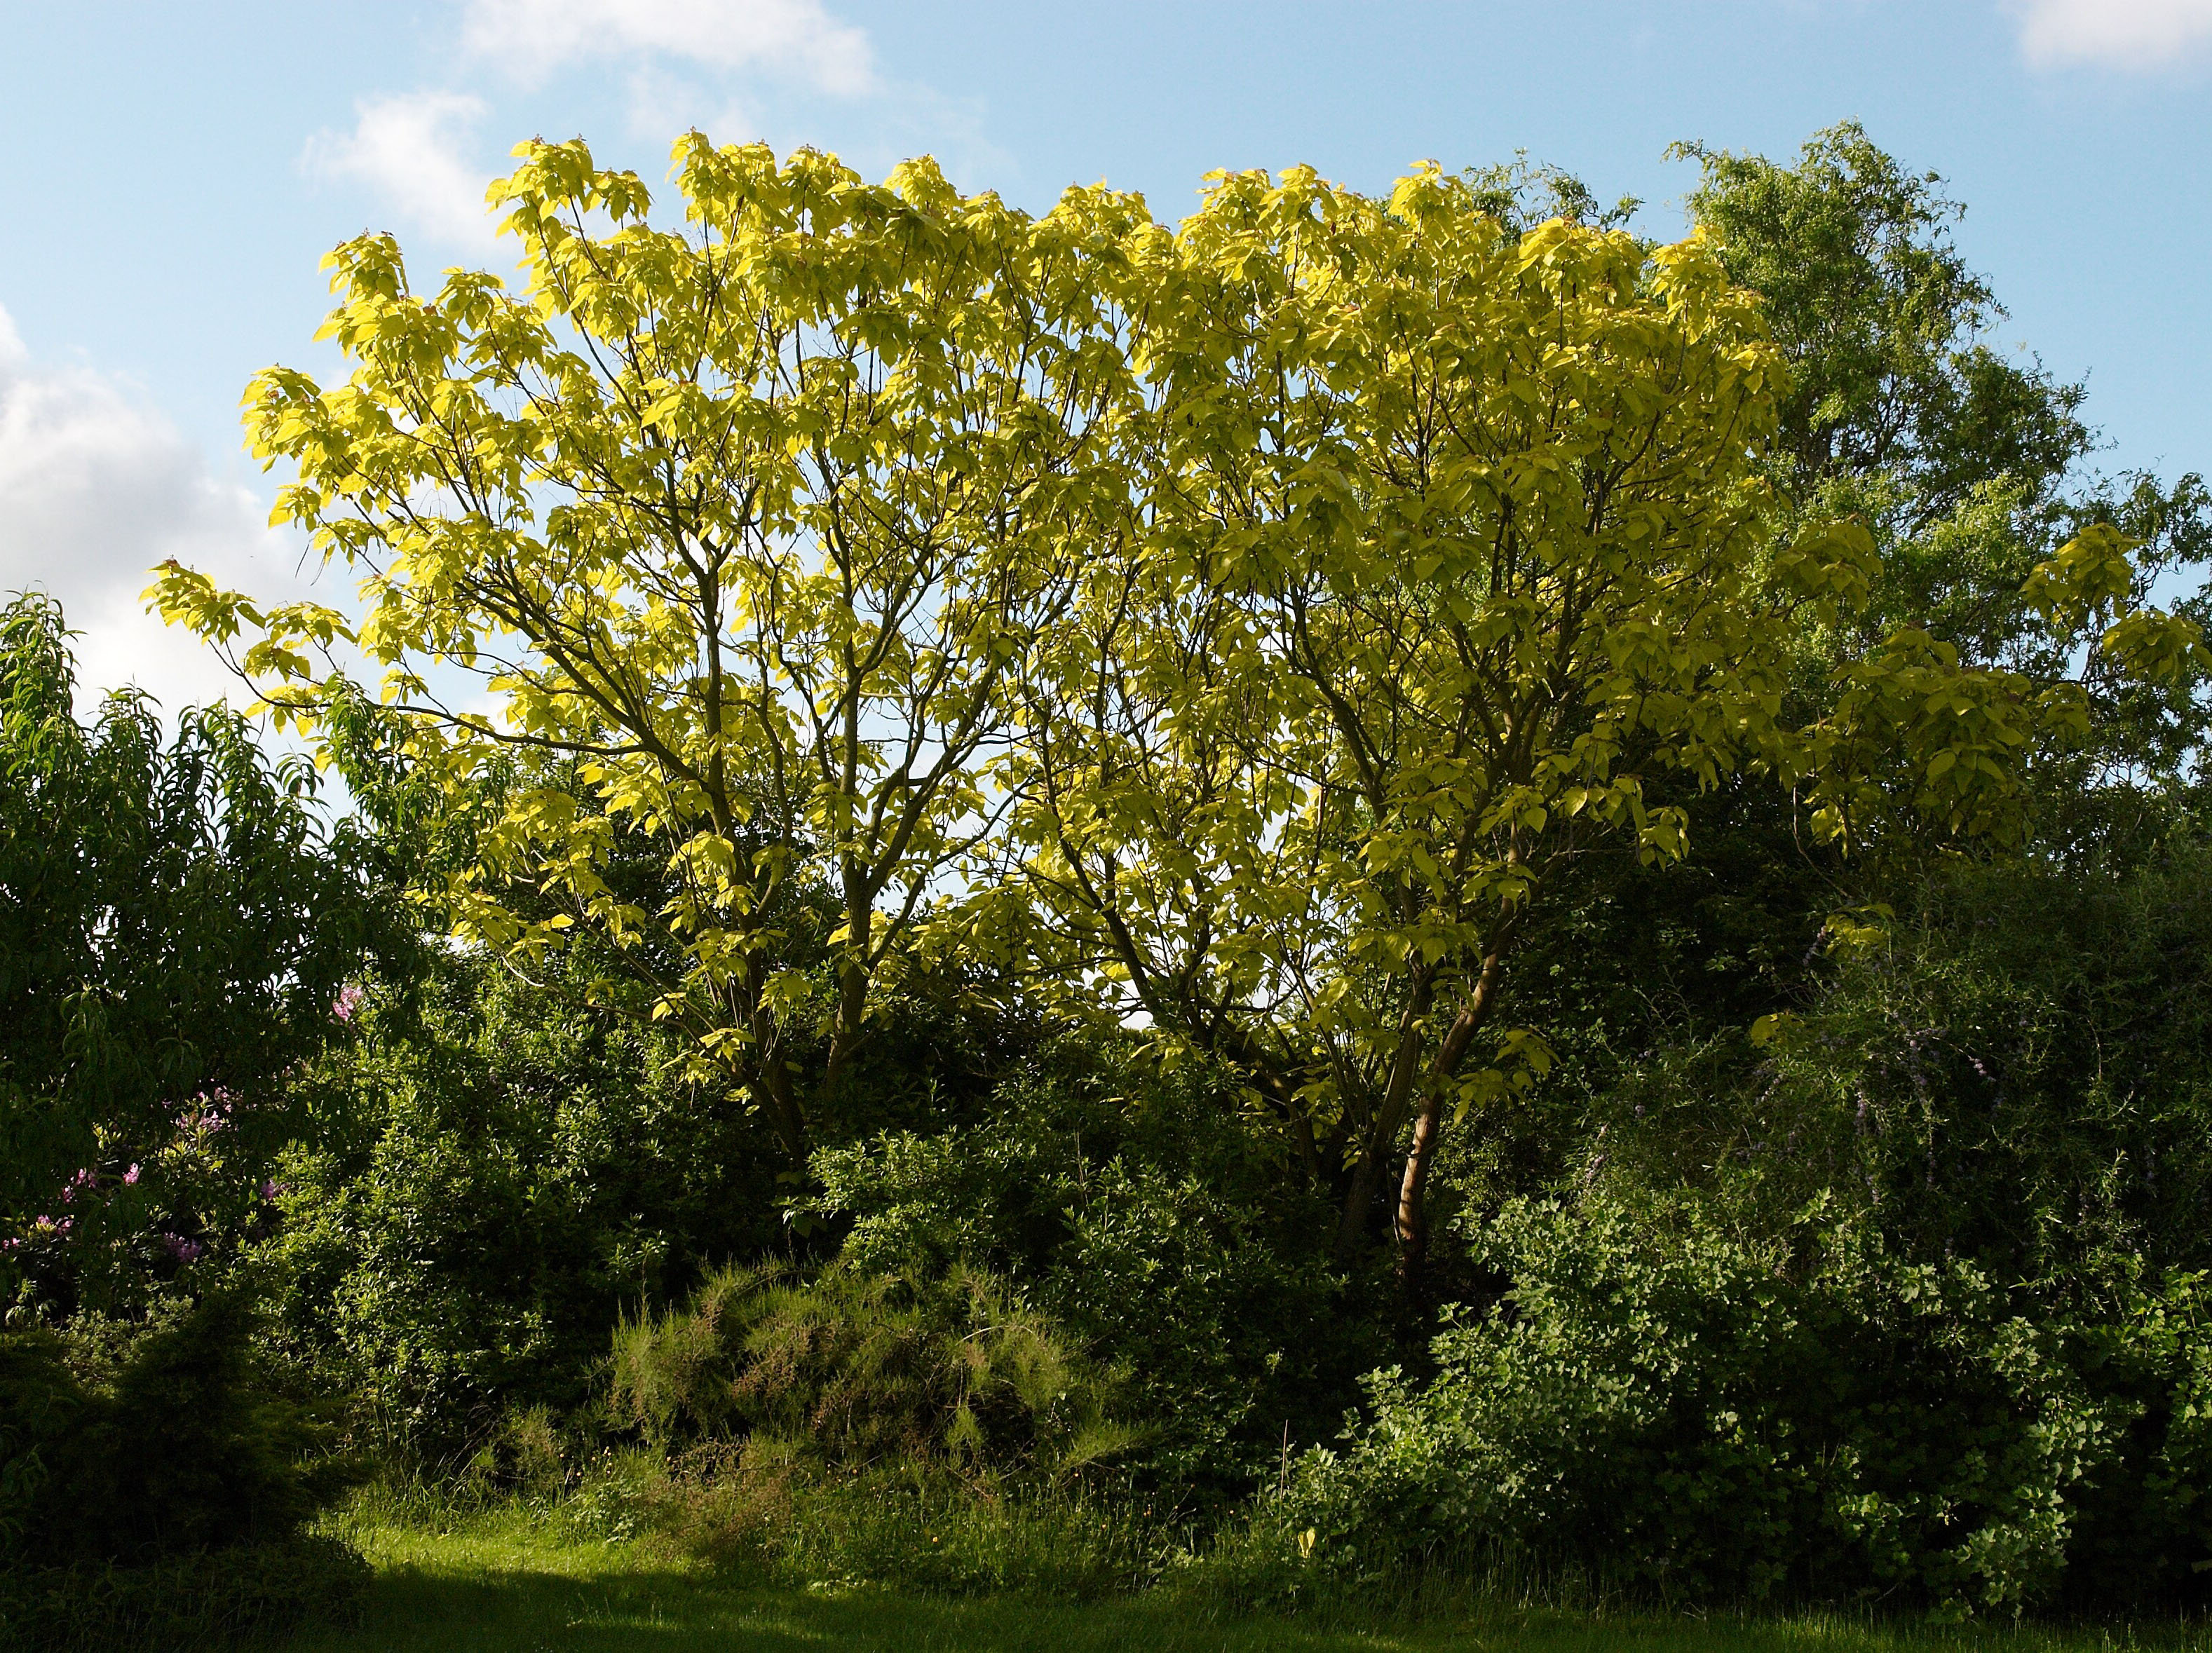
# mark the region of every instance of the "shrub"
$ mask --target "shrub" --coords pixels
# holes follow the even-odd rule
[[[678,1301],[719,1261],[785,1248],[793,1177],[769,1127],[649,1018],[650,998],[616,981],[626,966],[581,941],[548,955],[534,983],[482,957],[442,955],[407,989],[378,983],[356,1009],[356,1038],[296,1085],[316,1127],[277,1172],[277,1233],[253,1258],[277,1302],[284,1348],[323,1389],[355,1396],[372,1437],[428,1465],[465,1459],[485,1447],[512,1413],[544,1407],[574,1428],[600,1390],[607,1334],[625,1304]],[[1021,1018],[977,1009],[960,981],[927,976],[910,982],[862,1052],[823,1133],[954,1109],[1023,1043]]]
[[[1278,1549],[1297,1540],[1323,1571],[1389,1579],[1422,1556],[1590,1568],[1678,1599],[1790,1597],[1911,1599],[1954,1613],[2201,1585],[2206,1534],[2198,1495],[2211,1481],[2196,1412],[2206,1395],[2203,1357],[2176,1328],[2200,1301],[2191,1281],[2098,1328],[2025,1313],[1969,1265],[1905,1264],[1846,1230],[1831,1229],[1802,1249],[1735,1237],[1691,1208],[1642,1215],[1601,1202],[1583,1210],[1514,1205],[1479,1236],[1479,1248],[1514,1285],[1491,1313],[1458,1317],[1434,1341],[1437,1376],[1419,1384],[1391,1370],[1370,1379],[1370,1412],[1341,1453],[1311,1453],[1262,1527]],[[2157,1542],[2123,1578],[2084,1564],[2149,1539]]]
[[[1063,1478],[1126,1449],[1134,1434],[1107,1417],[1112,1383],[1071,1348],[1060,1330],[989,1274],[961,1266],[938,1278],[866,1274],[835,1265],[811,1279],[786,1267],[726,1270],[712,1276],[685,1310],[625,1322],[616,1334],[610,1412],[663,1447],[752,1439],[781,1441],[815,1463],[853,1471],[896,1462],[954,1467],[971,1475]]]
[[[1122,1370],[1126,1412],[1152,1428],[1139,1465],[1147,1482],[1212,1501],[1241,1496],[1275,1468],[1285,1431],[1309,1441],[1328,1430],[1354,1393],[1352,1381],[1385,1347],[1377,1327],[1349,1310],[1354,1298],[1325,1251],[1334,1223],[1324,1194],[1285,1178],[1264,1134],[1241,1120],[1234,1082],[1200,1069],[1160,1077],[1121,1050],[1066,1044],[1000,1091],[983,1120],[927,1134],[901,1131],[814,1155],[818,1212],[846,1231],[841,1261],[858,1271],[933,1273],[967,1261],[1004,1275],[1097,1356]]]
[[[295,1149],[279,1172],[281,1227],[253,1259],[277,1305],[282,1348],[320,1389],[352,1396],[371,1439],[430,1463],[465,1458],[485,1444],[511,1412],[541,1406],[574,1417],[592,1405],[610,1330],[625,1302],[665,1300],[696,1282],[712,1257],[753,1253],[780,1237],[774,1152],[764,1133],[718,1092],[670,1070],[653,1035],[581,1000],[590,983],[580,975],[533,987],[479,959],[445,958],[415,996],[377,990],[360,1006],[357,1043],[303,1083],[320,1123],[312,1143]],[[588,961],[556,957],[556,973]]]
[[[0,1295],[14,1322],[94,1310],[138,1314],[204,1253],[226,1254],[261,1214],[269,1162],[299,1123],[287,1105],[285,1075],[344,1036],[343,987],[371,959],[404,960],[413,949],[381,892],[365,842],[350,822],[326,830],[314,804],[315,773],[302,757],[266,760],[243,717],[220,706],[181,711],[169,738],[151,702],[130,689],[106,696],[88,724],[77,719],[70,635],[52,601],[34,593],[0,602]]]
[[[344,1545],[307,1535],[305,1526],[351,1481],[349,1465],[317,1455],[318,1431],[266,1383],[251,1353],[252,1313],[238,1297],[220,1294],[137,1328],[77,1323],[68,1335],[45,1328],[0,1334],[0,1650],[217,1647],[244,1633],[286,1628],[316,1613],[342,1609],[360,1593],[367,1565]]]
[[[345,1488],[351,1471],[343,1462],[313,1455],[318,1433],[297,1409],[264,1384],[248,1346],[253,1316],[237,1296],[216,1295],[125,1341],[119,1353],[102,1350],[95,1339],[36,1329],[0,1334],[0,1484],[9,1494],[1,1515],[13,1555],[25,1565],[132,1563],[249,1543],[287,1541]]]

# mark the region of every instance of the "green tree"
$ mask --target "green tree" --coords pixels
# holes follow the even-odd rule
[[[134,690],[109,695],[88,726],[76,716],[73,658],[58,606],[31,594],[0,608],[0,1281],[64,1305],[128,1297],[258,1204],[256,1188],[285,1133],[284,1075],[343,1030],[341,991],[372,954],[404,951],[348,829],[325,834],[314,805],[314,775],[304,760],[264,761],[246,722],[221,707],[184,713],[167,744],[153,704]]]
[[[1624,839],[1647,863],[1686,852],[1686,806],[1650,794],[1668,776],[1678,798],[1747,771],[1799,787],[1815,837],[1856,843],[1885,830],[1987,835],[2013,823],[2021,757],[2081,721],[2080,688],[1966,663],[1943,641],[1905,626],[1837,657],[1825,715],[1792,716],[1807,635],[1843,635],[1881,569],[1863,528],[1788,508],[1761,460],[1792,380],[1749,293],[1730,284],[1710,239],[1662,248],[1557,219],[1516,234],[1485,210],[1487,184],[1426,170],[1379,201],[1328,187],[1310,173],[1224,177],[1152,267],[1132,336],[1149,404],[1123,436],[1135,501],[1045,678],[1033,678],[1017,787],[1020,880],[1040,922],[1027,938],[1067,997],[1242,1065],[1310,1171],[1342,1188],[1341,1248],[1355,1244],[1409,1124],[1392,1218],[1402,1267],[1418,1270],[1425,1242],[1425,1186],[1447,1121],[1494,1107],[1548,1060],[1534,1034],[1492,1024],[1520,930],[1577,860]],[[2123,543],[2092,533],[2033,570],[2028,602],[2112,625],[2114,653],[2167,665],[2194,633],[2136,608]]]
[[[2044,755],[2039,814],[2044,829],[2076,845],[2107,835],[2110,817],[2142,813],[2146,798],[2191,764],[2205,730],[2198,676],[2186,668],[2148,684],[2108,653],[2082,653],[2110,617],[2039,599],[2033,570],[2100,525],[2130,543],[2128,605],[2146,607],[2153,588],[2212,558],[2212,501],[2194,474],[2166,484],[2142,472],[2107,479],[2083,472],[2097,439],[2081,416],[2085,390],[1996,349],[1996,329],[2007,315],[1986,279],[1969,268],[1950,236],[1965,208],[1944,194],[1937,174],[1913,173],[1877,146],[1856,122],[1815,133],[1793,165],[1688,143],[1673,152],[1698,161],[1702,178],[1688,200],[1693,219],[1716,237],[1731,278],[1759,292],[1764,313],[1793,374],[1766,465],[1792,516],[1856,514],[1873,529],[1881,564],[1856,624],[1860,647],[1900,627],[1915,628],[1974,665],[2004,665],[2041,687],[2076,678],[2083,691],[2087,738]],[[1818,646],[1831,657],[1855,645],[1840,638]]]
[[[1732,279],[1759,292],[1771,334],[1791,367],[1791,386],[1779,405],[1774,469],[1791,500],[1808,505],[1828,488],[1863,485],[1853,501],[1898,540],[1913,538],[1992,483],[2009,477],[2041,489],[2087,453],[2094,438],[2077,416],[2085,391],[1999,354],[1989,337],[2005,313],[1985,279],[1969,269],[1948,233],[1965,210],[1942,194],[1937,174],[1911,174],[1849,121],[1808,139],[1796,167],[1686,143],[1669,153],[1699,161],[1702,180],[1688,198],[1693,220],[1714,234]]]

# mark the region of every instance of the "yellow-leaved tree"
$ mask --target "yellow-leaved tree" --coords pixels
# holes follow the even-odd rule
[[[341,386],[271,368],[247,393],[252,450],[297,468],[276,510],[359,577],[362,619],[317,605],[268,611],[173,566],[154,589],[162,611],[228,647],[279,716],[323,736],[349,690],[328,652],[350,643],[386,667],[381,697],[404,723],[406,762],[459,793],[520,751],[572,760],[554,783],[514,788],[480,838],[483,862],[431,893],[459,936],[506,951],[545,946],[568,924],[600,926],[654,981],[658,1006],[771,1116],[789,1152],[804,1158],[809,1103],[795,1085],[794,1046],[819,1036],[832,1091],[945,872],[996,818],[982,770],[1006,729],[1007,685],[1073,597],[1096,492],[1113,485],[1099,414],[1116,403],[1127,363],[1094,349],[1085,246],[1123,232],[1133,206],[1099,191],[1042,221],[954,191],[926,160],[870,185],[828,155],[712,147],[695,133],[675,155],[684,227],[656,228],[637,178],[597,167],[581,143],[521,145],[518,169],[492,189],[528,272],[520,295],[488,273],[453,270],[434,294],[416,293],[392,238],[365,235],[331,255],[338,302],[326,326],[353,366]],[[672,892],[657,910],[624,901],[602,876],[617,825],[660,846]],[[836,912],[810,969],[780,895],[805,884]],[[526,921],[508,896],[518,886],[555,897],[556,911]]]
[[[1559,219],[1515,229],[1479,183],[1422,167],[1377,199],[1293,173],[1218,175],[1197,215],[1170,233],[1134,197],[1079,189],[1038,219],[953,190],[926,161],[872,186],[824,155],[713,148],[694,133],[675,152],[685,228],[655,228],[638,179],[596,167],[582,144],[528,144],[495,192],[528,267],[524,293],[467,270],[419,296],[386,236],[338,249],[331,332],[354,366],[343,386],[271,368],[248,394],[253,450],[298,468],[277,508],[360,577],[360,620],[316,605],[269,611],[173,566],[153,590],[161,609],[227,648],[279,714],[326,738],[353,690],[325,656],[349,644],[379,659],[410,764],[460,799],[520,751],[550,757],[499,796],[476,862],[425,893],[465,939],[523,953],[589,924],[617,941],[698,1050],[805,1155],[810,1112],[795,1056],[819,1044],[816,1097],[835,1093],[885,988],[918,951],[966,948],[1018,973],[1062,1013],[1144,1029],[1164,1054],[1204,1053],[1240,1072],[1305,1176],[1337,1195],[1346,1252],[1385,1209],[1409,1275],[1423,1255],[1425,1184],[1444,1132],[1543,1067],[1543,1040],[1498,1016],[1516,938],[1570,860],[1607,840],[1662,861],[1687,853],[1685,813],[1654,793],[1753,769],[1801,793],[1812,830],[1850,842],[1886,820],[1956,834],[2003,831],[2024,757],[2081,722],[2080,690],[1971,666],[1913,631],[1846,659],[1811,720],[1793,712],[1792,676],[1867,590],[1873,548],[1850,521],[1777,536],[1759,460],[1787,374],[1759,313],[1702,235],[1670,246]],[[2202,646],[2181,622],[2132,606],[2126,545],[2095,538],[2038,569],[2032,601],[2095,623],[2127,669],[2166,670]],[[667,871],[659,905],[624,899],[605,877],[617,832],[653,842]],[[819,935],[796,934],[790,891],[831,914]]]
[[[1146,407],[1120,431],[1133,504],[1030,678],[1000,876],[1020,892],[1029,945],[1066,1000],[1238,1065],[1313,1176],[1341,1194],[1340,1252],[1357,1246],[1395,1170],[1389,1212],[1405,1272],[1417,1271],[1425,1242],[1425,1188],[1443,1131],[1541,1071],[1550,1054],[1538,1035],[1495,1019],[1515,937],[1571,859],[1610,839],[1662,861],[1686,853],[1685,811],[1648,801],[1646,779],[1663,772],[1700,786],[1748,767],[1803,791],[1813,831],[1844,838],[1896,805],[1941,832],[2000,830],[2024,752],[2081,720],[2079,690],[1971,669],[1917,633],[1849,662],[1827,717],[1790,720],[1806,641],[1864,598],[1874,567],[1867,533],[1845,521],[1774,543],[1776,509],[1756,462],[1787,379],[1752,294],[1732,287],[1705,237],[1664,246],[1556,219],[1518,234],[1483,210],[1478,184],[1428,167],[1379,200],[1328,185],[1312,173],[1223,175],[1170,246],[1153,248],[1130,343]],[[2164,616],[2126,620],[2133,654],[2189,645]],[[2074,593],[2110,560],[2107,546],[2038,575]]]

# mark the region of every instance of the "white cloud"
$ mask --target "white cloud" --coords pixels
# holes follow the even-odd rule
[[[356,126],[350,133],[322,132],[309,140],[302,161],[311,176],[364,184],[410,225],[438,240],[479,250],[493,246],[496,220],[486,209],[485,192],[492,174],[471,167],[464,157],[471,131],[487,112],[483,100],[471,95],[440,92],[418,92],[358,101]]]
[[[527,82],[576,63],[600,63],[615,57],[664,56],[725,71],[765,69],[795,76],[824,93],[856,97],[877,88],[872,48],[865,31],[836,20],[816,0],[467,0],[463,37],[468,47]]]
[[[2166,66],[2212,44],[2212,0],[2021,0],[2014,6],[2021,17],[2022,49],[2031,62],[2045,67],[2086,61],[2133,70]]]
[[[100,690],[135,682],[171,712],[220,697],[243,698],[234,681],[198,640],[145,613],[141,597],[153,566],[171,556],[204,570],[223,585],[280,599],[300,592],[294,543],[264,526],[265,507],[247,488],[219,480],[172,424],[118,379],[88,368],[43,365],[32,358],[3,308],[0,310],[0,593],[41,588],[59,600],[78,639],[80,704],[88,709]]]
[[[654,63],[640,65],[629,76],[629,127],[632,137],[665,146],[690,129],[706,132],[717,144],[748,143],[761,135],[761,123],[752,109],[726,89],[710,90],[685,76],[672,73]]]

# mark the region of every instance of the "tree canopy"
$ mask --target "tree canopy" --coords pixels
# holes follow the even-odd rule
[[[331,255],[345,384],[271,368],[248,396],[253,450],[297,468],[276,508],[360,578],[361,619],[313,604],[269,611],[173,565],[154,589],[162,611],[228,647],[279,715],[327,739],[358,693],[337,668],[348,644],[379,660],[408,763],[459,798],[507,774],[472,864],[423,892],[462,937],[523,956],[583,924],[616,939],[707,1063],[771,1118],[794,1158],[901,974],[952,957],[1015,969],[1064,1012],[1147,1024],[1163,1052],[1206,1051],[1236,1067],[1358,1246],[1406,1124],[1414,1127],[1390,1219],[1408,1269],[1422,1254],[1424,1181],[1447,1125],[1541,1069],[1544,1042],[1492,1013],[1516,934],[1565,866],[1610,842],[1650,862],[1688,852],[1686,795],[1744,776],[1794,793],[1809,836],[1856,846],[1893,829],[2001,837],[2015,819],[2025,760],[2087,727],[2084,690],[2063,672],[2027,676],[1880,607],[1881,514],[1801,478],[1897,441],[1896,389],[1979,383],[1965,357],[1852,366],[1867,395],[1808,386],[1791,307],[1739,286],[1714,232],[1658,246],[1601,222],[1500,221],[1498,179],[1420,168],[1377,198],[1297,172],[1216,175],[1199,213],[1171,231],[1131,195],[1076,189],[1040,218],[957,191],[925,161],[871,185],[828,156],[713,147],[694,133],[675,152],[685,228],[655,228],[647,188],[574,143],[528,143],[494,193],[526,258],[526,290],[468,270],[419,295],[391,237],[363,236]],[[2121,678],[2169,675],[2201,650],[2191,625],[2148,607],[2124,534],[2093,526],[2021,573],[2017,601]],[[1877,235],[1859,307],[1982,303],[1942,259],[1893,258]],[[668,879],[649,908],[605,878],[617,831],[654,842]],[[1932,210],[1908,181],[1876,179],[1910,225]],[[797,1052],[825,1050],[815,1102],[799,1093]]]

